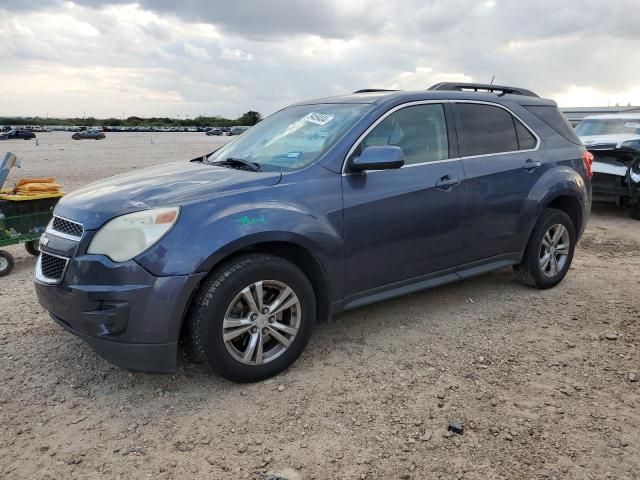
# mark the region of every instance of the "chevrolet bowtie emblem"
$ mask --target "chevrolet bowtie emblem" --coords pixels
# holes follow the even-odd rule
[[[40,239],[40,243],[39,241],[40,246],[47,246],[50,240],[48,237],[44,236],[43,235]]]

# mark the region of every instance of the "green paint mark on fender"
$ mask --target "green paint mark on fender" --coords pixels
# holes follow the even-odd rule
[[[266,223],[266,221],[264,215],[262,215],[255,217],[250,217],[246,215],[244,216],[236,219],[235,221],[239,223],[244,226],[248,226],[258,224],[262,224]]]

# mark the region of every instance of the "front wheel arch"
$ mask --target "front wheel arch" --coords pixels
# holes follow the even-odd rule
[[[305,247],[297,243],[286,241],[266,241],[245,246],[228,253],[209,269],[209,274],[201,281],[199,286],[192,293],[181,321],[180,338],[184,340],[188,337],[188,325],[187,319],[193,306],[194,300],[201,288],[221,265],[232,261],[236,258],[247,254],[256,253],[271,255],[282,258],[292,263],[304,273],[312,284],[316,301],[316,316],[317,322],[324,322],[329,320],[332,310],[331,282],[325,268],[320,260]]]

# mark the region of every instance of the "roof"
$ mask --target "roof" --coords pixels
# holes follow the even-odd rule
[[[544,105],[557,106],[552,100],[536,97],[512,94],[498,95],[493,93],[481,92],[437,90],[405,91],[368,90],[363,92],[337,96],[309,100],[296,103],[295,105],[305,105],[325,103],[342,103],[365,104],[373,104],[378,105],[400,101],[443,100],[468,100],[485,101],[495,103],[505,103],[512,102],[524,105]]]

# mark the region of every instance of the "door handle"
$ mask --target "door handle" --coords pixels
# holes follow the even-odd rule
[[[531,159],[527,159],[523,165],[522,166],[525,170],[530,171],[531,171],[542,166],[542,162],[538,161],[535,161]]]
[[[461,183],[461,179],[458,177],[452,177],[448,175],[445,175],[438,180],[435,185],[437,189],[444,190],[448,190],[453,187],[458,185]]]

